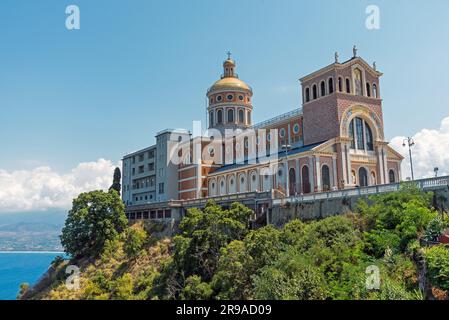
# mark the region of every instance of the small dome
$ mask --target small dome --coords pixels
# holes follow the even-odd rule
[[[235,62],[231,59],[228,59],[224,61],[223,65],[226,66],[235,66]]]

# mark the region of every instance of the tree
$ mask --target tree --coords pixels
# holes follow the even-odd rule
[[[109,189],[110,190],[116,190],[120,196],[121,190],[121,172],[119,167],[116,167],[114,171],[113,179],[113,183]]]
[[[180,296],[181,300],[208,300],[211,296],[213,292],[209,284],[201,281],[201,277],[197,276],[198,275],[193,275],[186,279],[186,284],[182,291]]]
[[[72,208],[69,212],[63,230],[62,228],[61,242],[66,252],[76,258],[86,256],[95,256],[102,251],[105,241],[113,239],[127,227],[127,219],[124,213],[124,205],[116,191],[108,191],[110,192],[94,191],[80,194],[73,202]]]
[[[304,257],[300,255],[283,254],[280,259],[275,262],[272,266],[263,267],[260,274],[255,277],[254,284],[255,298],[265,300],[322,300],[328,297],[325,280],[320,270]]]
[[[189,209],[186,215],[182,220],[179,226],[180,233],[173,238],[173,251],[172,259],[164,266],[160,276],[156,280],[155,290],[159,297],[174,299],[179,298],[181,292],[190,276],[198,276],[201,282],[207,283],[211,281],[216,271],[222,248],[226,247],[231,241],[243,239],[249,230],[249,217],[253,214],[252,210],[239,203],[232,204],[230,209],[226,210],[217,205],[213,201],[209,201],[203,210],[195,208]]]
[[[17,299],[19,299],[27,292],[29,288],[29,284],[27,283],[21,283],[19,287],[20,289],[20,290],[17,296]]]
[[[200,275],[203,280],[209,281],[212,277],[216,269],[220,253],[220,249],[233,240],[237,239],[241,239],[248,233],[249,218],[253,211],[239,203],[232,203],[230,210],[224,210],[213,202],[209,201],[206,205],[204,211],[197,209],[190,209],[180,224],[180,229],[181,233],[175,242],[181,244],[180,246],[175,246],[175,258],[177,251],[179,259],[178,262],[183,262],[181,269],[187,276],[195,274]],[[187,255],[188,259],[181,259],[178,249],[181,249],[183,253]],[[185,238],[182,242],[180,238]]]
[[[131,227],[127,228],[125,232],[124,249],[127,255],[132,259],[136,258],[138,254],[141,250],[147,238],[147,233],[140,224],[136,224]]]

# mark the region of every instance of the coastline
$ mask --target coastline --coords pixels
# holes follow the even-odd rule
[[[65,254],[65,252],[61,251],[0,251],[0,254],[34,254],[32,253],[41,254],[55,254],[59,253],[61,254]]]

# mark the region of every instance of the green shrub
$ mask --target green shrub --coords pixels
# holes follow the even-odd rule
[[[434,242],[438,240],[439,236],[442,234],[445,227],[445,223],[444,222],[441,218],[440,216],[437,216],[429,222],[426,229],[424,237],[425,240]]]
[[[428,248],[424,251],[425,261],[426,259],[430,279],[432,284],[444,290],[449,290],[449,247],[442,244]]]

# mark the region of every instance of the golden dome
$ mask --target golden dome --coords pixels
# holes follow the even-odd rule
[[[245,90],[252,91],[252,90],[249,85],[248,85],[243,81],[235,77],[223,77],[223,78],[215,82],[212,86],[209,91],[215,90],[226,89],[241,89]]]

